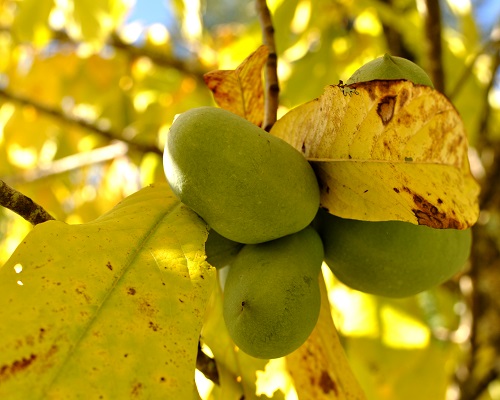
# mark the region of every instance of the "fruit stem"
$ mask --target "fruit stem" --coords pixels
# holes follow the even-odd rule
[[[275,32],[270,11],[265,0],[256,0],[256,8],[262,30],[263,44],[268,47],[269,53],[265,70],[265,81],[266,85],[265,96],[265,103],[264,120],[262,126],[266,131],[270,131],[277,118],[278,103],[280,89],[277,72],[277,55],[274,34]]]
[[[54,219],[43,207],[37,204],[30,198],[11,187],[1,180],[0,181],[0,205],[11,210],[19,215],[29,222],[34,225]]]

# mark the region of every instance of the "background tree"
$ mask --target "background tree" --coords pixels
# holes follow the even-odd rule
[[[494,1],[484,2],[366,0],[353,2],[322,0],[275,1],[268,1],[274,31],[280,92],[278,118],[286,111],[321,95],[325,86],[347,79],[358,67],[385,52],[409,58],[426,69],[438,89],[447,95],[461,114],[469,136],[471,169],[483,188],[480,197],[481,214],[475,227],[471,260],[465,271],[444,285],[407,299],[395,300],[362,294],[344,287],[325,269],[331,312],[354,374],[369,399],[397,399],[408,398],[480,400],[499,398],[498,363],[500,336],[498,289],[500,172],[498,67],[499,63],[498,5]],[[103,215],[123,199],[152,183],[165,182],[161,156],[168,128],[176,114],[197,106],[213,104],[213,98],[202,76],[212,70],[233,70],[263,42],[262,29],[267,23],[253,1],[239,2],[220,0],[169,2],[164,24],[143,26],[126,18],[134,5],[129,1],[117,0],[105,2],[15,1],[0,1],[0,180],[43,206],[55,219],[72,225],[88,223]],[[196,375],[200,393],[207,398],[294,398],[294,393],[316,393],[314,387],[328,397],[343,392],[327,373],[308,383],[301,382],[297,370],[312,363],[289,358],[263,362],[242,356],[224,356],[205,345],[217,335],[218,300],[211,299],[202,335],[198,366],[209,379]],[[4,265],[38,220],[26,221],[10,210],[18,208],[17,194],[2,183],[0,218],[0,261]],[[0,345],[0,389],[16,371],[30,368],[41,354],[29,352],[15,363],[2,358],[5,342]],[[140,398],[145,389],[137,382],[129,391]],[[120,247],[134,246],[134,239],[121,238]],[[28,201],[25,217],[29,219],[34,206]],[[84,251],[74,254],[81,264],[86,258]],[[96,240],[82,241],[82,245],[96,246]],[[51,243],[58,246],[57,234]]]

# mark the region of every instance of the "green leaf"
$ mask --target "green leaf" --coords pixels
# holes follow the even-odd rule
[[[194,381],[194,374],[198,340],[206,305],[215,283],[215,269],[205,262],[204,243],[207,237],[207,226],[196,214],[177,200],[164,183],[146,188],[128,197],[109,212],[92,222],[80,225],[69,225],[56,221],[47,222],[36,226],[20,245],[0,272],[0,398],[18,399],[137,398],[198,399]]]

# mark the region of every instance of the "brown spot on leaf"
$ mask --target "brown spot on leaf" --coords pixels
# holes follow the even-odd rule
[[[132,287],[130,287],[127,289],[127,293],[130,295],[135,295],[136,293],[136,289]]]
[[[338,397],[339,393],[338,391],[337,384],[331,378],[327,371],[322,371],[321,376],[319,380],[319,385],[322,390],[325,394],[327,394],[332,391],[335,393],[335,397]]]
[[[439,208],[423,197],[413,192],[407,187],[403,187],[403,190],[411,195],[414,203],[414,207],[412,211],[416,217],[419,225],[423,225],[439,229],[453,228],[454,229],[464,229],[467,227],[455,219],[449,216],[445,212],[441,212]],[[437,203],[442,205],[442,200],[438,199]],[[455,215],[454,210],[450,211]]]
[[[394,110],[396,102],[396,97],[394,96],[385,96],[379,103],[377,109],[377,113],[380,117],[384,125],[387,125],[393,117],[394,114]]]
[[[16,360],[9,364],[0,365],[0,383],[18,374],[23,372],[31,366],[35,361],[38,365],[38,369],[41,370],[48,368],[52,365],[51,357],[56,353],[58,349],[56,345],[52,345],[48,351],[39,355],[31,353],[29,356],[24,357],[19,360]]]
[[[112,265],[110,261],[108,261],[106,265],[106,266],[109,270],[113,270],[113,269]]]
[[[399,189],[397,188],[393,188],[393,189],[396,193],[400,193]]]
[[[399,92],[398,96],[399,106],[401,108],[403,108],[405,104],[406,104],[410,97],[410,94],[408,90],[404,89],[403,89]]]
[[[149,328],[153,330],[154,331],[158,331],[160,329],[159,325],[151,321],[149,321]]]
[[[142,298],[141,297],[138,304],[139,312],[145,316],[152,318],[158,313],[158,310],[149,303],[146,299]]]
[[[80,285],[79,287],[75,288],[75,292],[80,295],[85,299],[86,303],[91,303],[91,298],[86,292],[86,286],[84,285]]]
[[[131,391],[131,395],[134,397],[140,397],[141,395],[142,387],[143,387],[142,383],[136,382],[133,386]]]

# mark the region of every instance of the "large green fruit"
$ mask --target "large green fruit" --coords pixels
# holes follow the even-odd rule
[[[432,81],[426,73],[421,67],[409,60],[400,57],[392,56],[385,54],[384,56],[375,59],[365,64],[357,70],[353,74],[346,83],[348,85],[360,82],[366,82],[376,80],[390,80],[405,79],[417,84],[433,87]]]
[[[323,240],[325,251],[325,262],[339,280],[352,288],[368,293],[390,297],[403,297],[410,296],[442,283],[450,278],[464,266],[469,255],[471,243],[471,230],[435,229],[399,221],[371,222],[339,218],[321,209],[314,223]]]
[[[253,245],[245,245],[231,265],[225,281],[223,311],[224,319],[230,334],[236,345],[246,353],[254,357],[267,359],[285,356],[295,350],[308,338],[318,319],[321,301],[318,280],[323,258],[323,247],[320,237],[313,228],[308,227],[300,232],[269,242]]]
[[[319,188],[313,169],[301,153],[287,143],[229,111],[212,107],[202,107],[189,110],[176,118],[169,132],[164,153],[164,168],[167,179],[173,191],[182,201],[200,215],[213,229],[226,238],[242,243],[259,243],[275,239],[304,229],[313,219],[319,206]]]

